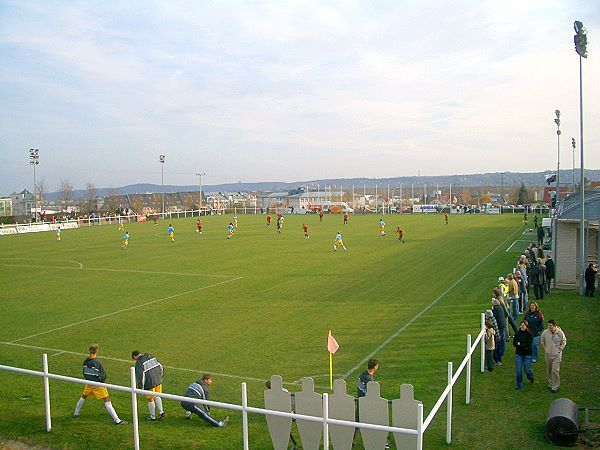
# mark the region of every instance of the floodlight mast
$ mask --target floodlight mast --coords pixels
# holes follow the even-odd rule
[[[580,91],[579,95],[580,99],[580,151],[581,165],[580,170],[581,174],[580,187],[580,206],[581,210],[580,229],[580,250],[579,291],[580,295],[584,296],[584,278],[586,245],[585,238],[585,193],[584,160],[583,125],[583,91],[582,68],[582,58],[587,58],[588,54],[587,49],[587,31],[581,21],[575,21],[574,26],[575,34],[574,38],[575,50],[579,57],[579,79]]]
[[[33,179],[34,183],[33,188],[33,192],[36,212],[35,210],[33,217],[37,223],[38,205],[38,198],[36,190],[36,167],[39,163],[39,149],[35,149],[31,148],[29,151],[29,155],[30,163],[33,167]]]
[[[161,164],[161,187],[162,207],[162,211],[161,209],[162,215],[163,220],[164,218],[164,211],[165,213],[164,206],[164,171],[165,155],[159,155],[159,161]]]

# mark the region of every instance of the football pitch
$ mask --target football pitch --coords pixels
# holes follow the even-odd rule
[[[120,249],[122,233],[116,224],[65,230],[59,243],[53,233],[34,233],[0,238],[0,273],[2,313],[0,317],[0,364],[41,370],[41,353],[48,353],[50,372],[81,378],[81,365],[90,344],[98,343],[110,383],[128,386],[131,350],[153,353],[165,366],[164,391],[182,395],[188,385],[206,371],[212,374],[211,400],[241,404],[240,384],[247,381],[250,406],[263,407],[264,382],[273,374],[280,374],[290,391],[298,390],[301,377],[313,377],[320,393],[328,390],[327,332],[331,329],[341,348],[334,356],[334,378],[345,378],[351,395],[355,394],[356,380],[371,356],[381,361],[377,377],[384,398],[397,399],[402,382],[414,384],[416,399],[424,401],[426,415],[445,386],[447,360],[458,364],[464,356],[466,334],[478,335],[481,312],[488,308],[491,286],[512,267],[522,246],[512,244],[524,238],[520,215],[485,216],[452,214],[448,226],[441,215],[386,215],[386,237],[379,234],[379,215],[351,215],[348,225],[343,225],[341,216],[287,216],[280,236],[273,223],[268,228],[264,215],[239,215],[239,228],[228,241],[226,227],[234,215],[203,217],[204,233],[195,233],[195,219],[174,219],[175,243],[166,235],[169,222],[125,224],[130,234],[129,249]],[[60,448],[132,448],[131,426],[115,428],[99,401],[87,400],[79,419],[71,417],[82,386],[51,381],[53,432],[45,434],[42,379],[0,371],[0,435]],[[216,419],[231,415],[230,426],[224,429],[211,428],[197,420],[185,421],[180,405],[165,400],[166,421],[140,424],[141,448],[241,448],[241,414],[212,409]],[[250,414],[250,448],[268,448],[270,444],[264,417]],[[111,391],[114,407],[125,421],[131,418],[130,395]],[[435,419],[425,441],[441,443],[445,419]],[[332,246],[337,231],[342,232],[347,252]],[[405,231],[405,244],[399,241],[394,231],[400,225]],[[148,414],[144,398],[138,399],[141,418]],[[309,225],[310,238],[305,240],[302,223]],[[479,356],[473,360],[474,373],[479,366]]]

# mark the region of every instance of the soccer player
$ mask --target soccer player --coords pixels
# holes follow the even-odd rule
[[[348,213],[344,213],[343,218],[343,222],[345,226],[348,222]]]
[[[202,234],[202,229],[203,227],[202,220],[198,219],[197,222],[197,228],[196,232],[200,234]]]
[[[323,217],[324,214],[322,209],[320,209],[319,212],[319,216],[320,222],[322,221]]]
[[[126,231],[123,237],[123,239],[121,249],[125,250],[126,249],[128,248],[129,235],[128,231]]]
[[[83,407],[85,400],[90,397],[104,400],[104,406],[116,425],[124,425],[128,423],[120,419],[112,405],[107,389],[101,386],[92,386],[86,384],[80,399],[77,403],[73,416],[75,418],[79,417],[82,406]],[[106,379],[106,372],[101,362],[97,359],[98,345],[94,344],[89,347],[90,355],[83,362],[83,375],[86,380],[104,383]]]
[[[162,380],[164,372],[163,367],[157,359],[151,355],[146,353],[142,354],[138,351],[134,350],[131,355],[136,362],[135,366],[136,380],[137,388],[159,393],[162,393]],[[148,395],[148,407],[151,415],[146,420],[153,421],[157,420],[156,414],[156,407],[158,407],[158,420],[162,420],[165,416],[162,404],[162,398]]]
[[[310,236],[309,235],[308,229],[308,226],[305,224],[303,224],[303,229],[305,237],[307,240]]]
[[[277,234],[280,235],[281,233],[282,222],[281,217],[279,217],[276,222],[276,226]]]
[[[228,236],[227,234],[227,239],[233,238],[234,226],[232,222],[230,222],[227,228]]]
[[[269,227],[272,219],[273,218],[269,215],[268,214],[266,218],[267,226],[268,227]]]
[[[158,217],[159,216],[155,215],[153,217],[154,226],[158,225],[157,224]]]
[[[382,218],[381,220],[380,218],[379,227],[379,228],[381,236],[385,236],[385,223]]]
[[[124,223],[122,219],[119,219],[119,227],[118,231],[124,231]]]
[[[209,405],[202,405],[181,401],[182,408],[186,410],[185,415],[186,418],[191,420],[193,412],[202,419],[215,427],[226,427],[229,421],[229,417],[227,417],[222,421],[218,421],[210,416],[210,409]],[[202,378],[189,385],[184,395],[186,397],[196,399],[209,400],[209,387],[212,383],[212,376],[209,374],[204,374]]]
[[[338,231],[333,245],[334,251],[337,251],[337,247],[338,245],[342,247],[346,253],[347,250],[346,247],[345,247],[343,242],[341,233]]]
[[[56,239],[57,241],[61,241],[61,229],[59,225],[55,232],[56,234]]]
[[[448,225],[448,215],[446,212],[444,215],[445,223],[445,225]]]
[[[404,234],[404,230],[399,227],[398,226],[396,232],[398,235],[398,240],[399,240],[403,243],[405,242],[403,238]]]
[[[233,222],[235,229],[238,229],[238,218],[236,214],[233,219]]]
[[[174,228],[170,223],[167,232],[170,237],[170,238],[173,243],[175,242],[174,233]]]

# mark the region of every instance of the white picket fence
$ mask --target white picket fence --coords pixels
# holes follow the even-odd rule
[[[485,346],[483,340],[485,332],[485,316],[481,313],[481,329],[474,342],[469,333],[467,340],[466,354],[457,370],[453,372],[453,363],[448,361],[448,380],[447,385],[427,417],[423,419],[423,405],[419,403],[416,429],[412,429],[341,420],[330,418],[328,414],[329,408],[328,393],[323,394],[323,417],[290,413],[248,406],[247,395],[247,387],[245,382],[241,383],[241,405],[195,399],[172,394],[151,392],[136,387],[135,367],[131,367],[131,386],[123,386],[96,382],[49,373],[47,354],[43,354],[42,361],[43,372],[3,365],[0,365],[0,370],[34,376],[43,378],[45,409],[46,429],[49,433],[52,428],[51,403],[49,385],[49,379],[84,385],[87,384],[130,393],[131,397],[133,432],[133,446],[136,450],[140,449],[139,436],[139,420],[137,406],[137,396],[156,396],[169,400],[203,404],[219,408],[242,412],[242,426],[244,450],[250,449],[249,438],[248,413],[285,417],[289,418],[322,423],[323,427],[323,448],[329,449],[329,425],[337,425],[395,433],[399,433],[417,436],[417,450],[422,450],[424,434],[445,401],[447,408],[446,443],[450,445],[452,434],[452,422],[453,388],[466,367],[466,382],[465,403],[470,405],[471,397],[471,357],[480,343],[481,353],[481,372],[484,373],[485,353]]]

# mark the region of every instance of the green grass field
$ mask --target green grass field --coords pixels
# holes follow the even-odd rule
[[[327,332],[330,328],[341,346],[334,358],[334,376],[346,378],[350,395],[355,393],[356,379],[371,355],[381,360],[378,376],[384,398],[397,399],[401,383],[413,383],[416,398],[424,402],[426,415],[445,387],[447,360],[457,365],[464,358],[466,334],[478,334],[481,312],[490,307],[490,290],[499,275],[507,274],[525,243],[512,245],[522,237],[521,216],[451,216],[447,227],[440,216],[386,215],[387,236],[379,237],[377,216],[352,216],[345,227],[341,217],[287,216],[281,237],[276,235],[274,223],[267,229],[264,216],[241,216],[234,239],[225,239],[229,216],[205,217],[203,235],[195,234],[195,219],[175,219],[176,243],[171,243],[166,233],[168,222],[128,224],[130,248],[121,251],[121,234],[115,225],[65,230],[59,243],[50,232],[0,238],[0,275],[2,313],[0,317],[0,363],[41,371],[41,353],[49,354],[50,372],[81,378],[81,363],[90,344],[98,342],[110,384],[129,384],[130,352],[135,349],[152,353],[165,365],[164,392],[180,394],[203,372],[213,373],[212,400],[240,404],[242,381],[248,382],[250,406],[263,406],[264,381],[274,374],[281,375],[291,391],[298,390],[297,381],[311,375],[321,392],[328,386]],[[99,401],[87,400],[79,420],[71,417],[82,386],[51,381],[53,432],[45,433],[42,379],[0,371],[0,436],[55,448],[132,448],[132,426],[115,427]],[[539,382],[517,393],[514,388],[513,350],[509,345],[505,365],[492,373],[479,374],[479,356],[473,360],[473,405],[464,406],[464,382],[457,384],[453,448],[481,448],[492,440],[497,448],[544,447],[543,424],[552,395],[544,389],[543,362],[534,368]],[[571,293],[552,293],[541,310],[563,323],[569,338],[563,373],[575,372],[582,382],[564,381],[564,390],[573,400],[599,397],[597,312],[589,298],[582,299]],[[165,401],[166,421],[140,424],[141,448],[242,448],[241,414],[213,409],[216,419],[231,415],[230,427],[214,429],[199,420],[185,421],[180,405]],[[425,448],[445,448],[445,406],[425,435]],[[271,447],[263,416],[250,415],[250,448]],[[131,420],[130,395],[111,391],[114,406],[122,418]],[[496,412],[502,413],[501,437],[493,428],[487,436],[481,418],[491,425]],[[333,251],[332,244],[337,230],[342,231],[348,252]],[[406,244],[399,243],[393,230],[399,225],[406,231]],[[143,397],[139,401],[140,418],[148,415]],[[311,239],[304,239],[302,222],[309,224]],[[576,334],[587,343],[577,343]]]

